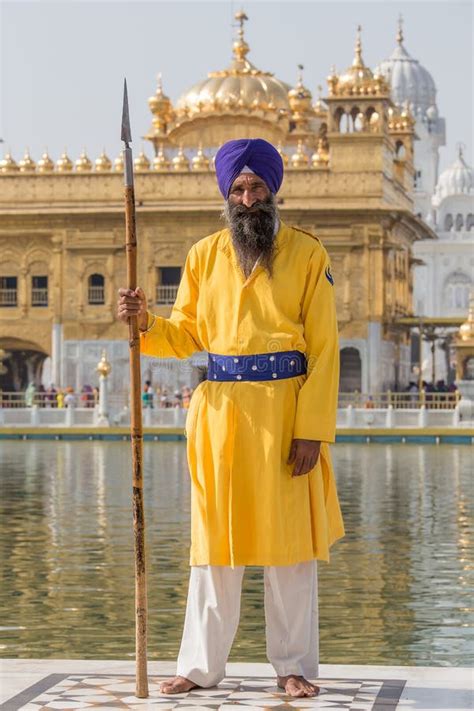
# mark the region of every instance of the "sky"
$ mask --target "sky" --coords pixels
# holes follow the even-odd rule
[[[323,97],[327,88],[326,79],[333,64],[340,72],[352,63],[357,24],[362,24],[363,61],[372,68],[395,49],[398,18],[402,13],[406,50],[432,74],[438,90],[437,102],[440,115],[446,119],[447,145],[439,151],[441,171],[454,161],[459,141],[465,145],[464,156],[473,165],[473,93],[474,37],[472,2],[374,0],[370,2],[324,1],[289,2],[216,0],[212,2],[108,1],[99,2],[63,0],[55,2],[0,1],[0,136],[18,161],[28,146],[35,161],[46,148],[55,161],[66,147],[71,159],[76,159],[84,147],[93,161],[104,148],[112,159],[121,152],[120,131],[123,77],[127,76],[134,150],[139,151],[143,142],[140,137],[150,129],[151,121],[147,100],[155,91],[157,73],[162,72],[165,92],[174,102],[186,89],[207,76],[209,71],[225,68],[231,60],[231,47],[235,29],[234,13],[243,7],[248,16],[246,39],[251,48],[249,59],[260,69],[273,72],[277,77],[294,85],[299,63],[304,65],[304,82],[316,98],[318,84],[323,84]],[[145,151],[152,156],[151,145],[145,142]]]

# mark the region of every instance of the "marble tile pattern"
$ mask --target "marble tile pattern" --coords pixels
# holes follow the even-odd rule
[[[289,697],[276,687],[274,678],[254,677],[245,678],[229,676],[217,687],[210,689],[196,689],[179,695],[165,696],[159,692],[159,684],[164,677],[151,676],[149,680],[149,698],[141,700],[134,697],[135,685],[133,676],[84,674],[66,676],[45,690],[44,686],[35,697],[35,685],[31,686],[28,700],[24,695],[22,705],[14,707],[26,711],[46,711],[90,708],[115,710],[126,709],[178,709],[182,711],[198,711],[239,708],[243,711],[253,709],[277,709],[291,711],[298,709],[311,709],[341,711],[395,711],[405,682],[392,680],[322,679],[317,682],[322,687],[318,697],[297,699]]]

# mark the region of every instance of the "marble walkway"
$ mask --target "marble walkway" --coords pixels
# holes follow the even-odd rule
[[[372,711],[469,711],[473,710],[472,681],[472,670],[460,668],[397,667],[321,665],[318,683],[321,688],[320,696],[312,699],[291,699],[276,687],[272,667],[266,664],[228,663],[226,679],[216,688],[196,690],[176,696],[166,696],[159,693],[159,680],[174,673],[174,664],[170,662],[149,662],[149,699],[139,700],[134,695],[134,664],[130,662],[65,660],[0,660],[0,711],[40,711],[76,709],[105,709],[118,711],[122,709],[197,711],[238,708],[244,711],[269,709],[293,711],[297,709]]]

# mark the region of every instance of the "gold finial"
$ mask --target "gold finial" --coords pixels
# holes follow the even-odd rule
[[[43,173],[48,173],[54,171],[54,163],[51,159],[48,154],[47,147],[39,160],[37,166],[38,172]]]
[[[298,69],[297,84],[298,87],[302,87],[303,85],[303,75],[304,65],[300,64],[297,65]]]
[[[78,172],[88,172],[92,171],[92,164],[86,153],[85,147],[81,154],[75,163],[77,173]]]
[[[244,22],[248,21],[248,17],[245,12],[242,10],[235,14],[235,19],[239,22],[238,39],[234,42],[233,47],[234,54],[237,60],[245,60],[246,56],[249,51],[249,47],[245,40],[244,35]]]
[[[19,171],[19,167],[16,162],[13,158],[11,154],[10,149],[4,156],[3,160],[0,163],[0,173],[13,173]]]
[[[109,172],[112,167],[112,163],[106,154],[104,147],[99,157],[95,161],[95,168],[96,172]]]
[[[326,146],[326,142],[323,137],[318,140],[317,148],[311,159],[311,163],[314,168],[326,168],[329,162],[329,153]]]
[[[30,155],[29,148],[27,148],[24,156],[19,162],[19,170],[24,173],[31,172],[35,172],[36,168],[36,164]]]
[[[159,153],[155,157],[153,161],[152,167],[154,171],[161,172],[167,172],[170,168],[170,164],[164,152],[163,144],[161,143]]]
[[[403,17],[401,13],[400,12],[398,23],[397,42],[400,46],[401,45],[404,39],[403,30]]]
[[[363,66],[362,53],[361,32],[362,28],[361,25],[358,25],[357,30],[357,35],[355,49],[355,55],[352,66],[355,67],[359,67]]]
[[[65,149],[56,163],[56,170],[59,172],[71,172],[73,169],[73,163],[67,154],[67,150]]]
[[[309,158],[305,150],[304,143],[300,140],[297,145],[297,149],[295,153],[291,157],[291,168],[298,169],[303,169],[308,167]]]
[[[110,363],[107,360],[105,348],[102,352],[101,359],[97,365],[96,370],[101,376],[107,377],[111,371],[112,367]]]
[[[205,171],[209,170],[209,160],[203,151],[202,144],[200,144],[199,147],[198,152],[192,159],[191,167],[193,171]]]
[[[148,172],[150,169],[150,162],[145,153],[142,146],[141,151],[134,161],[134,168],[136,173]]]
[[[183,146],[182,143],[179,147],[178,153],[172,160],[172,166],[174,171],[180,172],[184,172],[189,170],[189,162],[186,156],[183,151]]]

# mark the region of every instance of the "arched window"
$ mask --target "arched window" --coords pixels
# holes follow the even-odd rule
[[[88,303],[92,305],[100,305],[105,303],[105,281],[104,276],[100,274],[94,273],[89,276],[88,281]]]
[[[474,214],[470,213],[467,215],[466,222],[466,230],[469,231],[474,227]]]
[[[455,225],[455,229],[456,231],[460,231],[463,229],[463,225],[464,223],[462,214],[458,213],[456,216]]]
[[[453,217],[451,213],[447,213],[445,217],[444,224],[444,230],[446,231],[450,231],[453,227],[454,222],[453,221]]]
[[[346,347],[341,349],[340,354],[340,392],[347,393],[357,391],[361,392],[362,374],[362,367],[361,358],[358,350],[353,347]]]
[[[453,312],[458,312],[463,314],[467,312],[469,305],[469,297],[471,286],[471,281],[470,276],[459,270],[450,274],[446,279],[444,291],[444,302],[447,308]]]
[[[406,150],[403,142],[399,140],[396,143],[396,148],[395,152],[397,160],[404,160],[406,156]]]
[[[349,116],[347,115],[342,107],[339,107],[336,112],[335,116],[336,122],[337,127],[340,133],[347,133],[350,131],[350,127]]]

